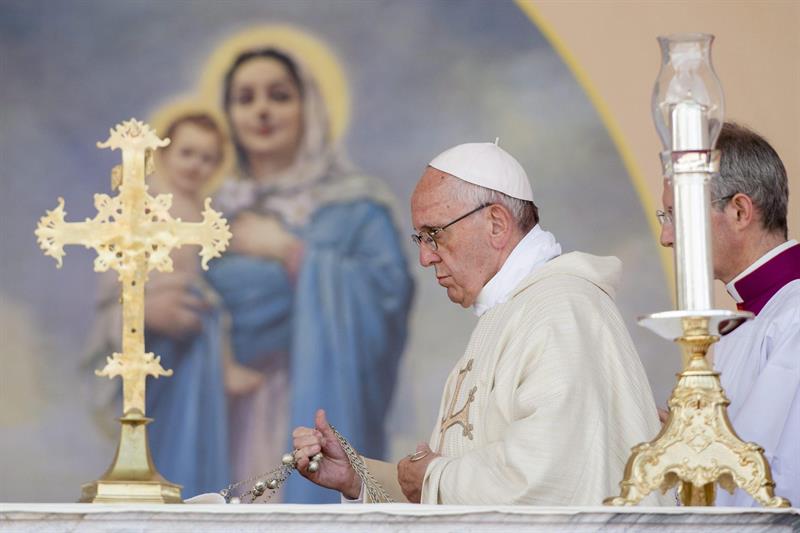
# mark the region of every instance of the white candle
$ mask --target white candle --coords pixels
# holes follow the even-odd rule
[[[692,100],[685,100],[677,103],[673,108],[671,113],[672,131],[672,151],[696,150],[709,150],[708,129],[707,117],[704,106]]]

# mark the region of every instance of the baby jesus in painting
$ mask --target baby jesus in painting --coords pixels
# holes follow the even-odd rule
[[[218,176],[223,165],[226,136],[220,123],[207,112],[198,111],[184,114],[173,120],[161,134],[171,140],[170,145],[155,154],[155,172],[150,178],[150,195],[167,193],[172,195],[171,215],[186,222],[201,222],[204,201],[214,187],[214,178]],[[152,274],[148,285],[146,327],[178,341],[202,329],[202,312],[220,305],[219,298],[204,281],[200,272],[200,263],[195,246],[185,246],[172,252],[174,272],[164,275]],[[222,353],[225,387],[226,392],[234,395],[251,391],[261,383],[261,374],[236,363],[228,342],[223,342]],[[229,320],[222,316],[223,328],[229,331]]]

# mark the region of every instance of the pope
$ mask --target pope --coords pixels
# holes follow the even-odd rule
[[[457,146],[435,157],[424,171],[411,197],[411,210],[420,265],[431,268],[452,302],[471,309],[480,318],[462,357],[457,360],[445,384],[436,423],[429,441],[396,465],[396,476],[379,476],[388,492],[400,495],[409,501],[436,504],[596,505],[616,490],[631,448],[638,443],[652,439],[659,431],[657,412],[645,373],[613,298],[622,269],[619,259],[574,252],[563,254],[555,236],[541,227],[529,179],[521,165],[495,143],[470,143]],[[365,500],[362,482],[347,460],[322,411],[318,411],[314,427],[298,427],[293,433],[298,469],[310,481],[341,492],[346,500]],[[309,471],[309,459],[321,451],[326,458]]]

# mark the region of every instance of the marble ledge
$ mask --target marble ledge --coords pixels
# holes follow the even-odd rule
[[[506,531],[513,529],[514,533],[554,531],[586,532],[593,531],[634,531],[640,529],[670,531],[678,529],[695,532],[711,531],[800,532],[800,509],[679,508],[539,507],[515,506],[428,506],[404,504],[364,505],[288,505],[284,504],[238,505],[136,505],[40,504],[0,503],[0,532],[44,532],[67,531],[79,533],[112,532],[128,533],[161,532],[179,533],[201,531],[234,531],[238,533],[269,531],[291,532],[300,531],[336,532],[443,531]]]

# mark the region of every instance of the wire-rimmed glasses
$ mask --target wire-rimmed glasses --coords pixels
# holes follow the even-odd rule
[[[489,203],[485,203],[463,215],[442,226],[430,228],[411,235],[412,241],[419,246],[421,243],[427,245],[432,251],[437,251],[438,247],[436,240],[436,236],[443,231],[454,224],[492,204]]]

